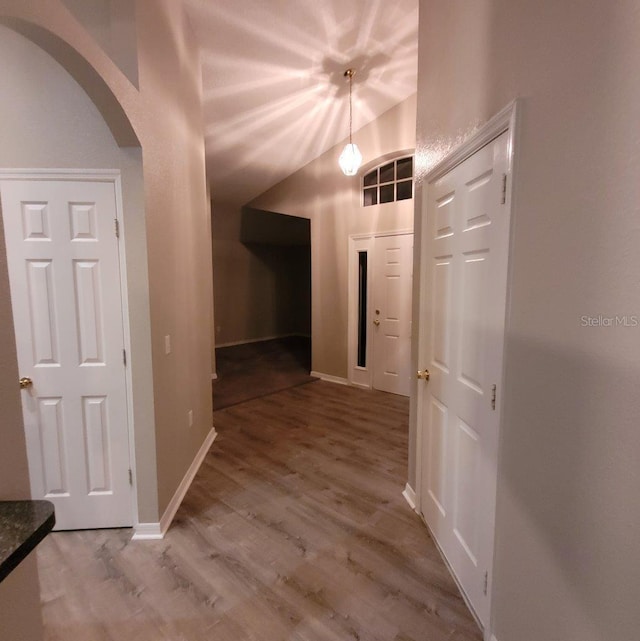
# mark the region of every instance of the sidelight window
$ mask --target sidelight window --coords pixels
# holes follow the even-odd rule
[[[367,298],[367,286],[368,280],[367,271],[368,267],[367,263],[368,259],[368,255],[366,251],[360,251],[358,254],[358,332],[357,358],[357,365],[360,367],[366,367],[367,339],[367,322],[368,312],[367,307],[368,303]]]

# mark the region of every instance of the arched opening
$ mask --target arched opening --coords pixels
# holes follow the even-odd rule
[[[140,375],[130,385],[129,423],[135,426],[136,458],[130,466],[137,471],[138,514],[133,510],[133,521],[137,522],[141,504],[157,510],[157,479],[154,447],[145,446],[154,439],[154,422],[138,418],[153,416],[153,379],[151,366],[147,250],[142,152],[138,138],[122,105],[103,78],[81,54],[54,34],[39,26],[12,18],[0,17],[0,46],[3,62],[0,72],[0,86],[5,88],[0,106],[0,171],[39,171],[117,173],[120,190],[117,196],[123,213],[120,246],[124,275],[125,338],[129,366],[136,366]],[[0,260],[3,273],[0,291],[9,297],[9,285],[6,274],[6,258],[3,250]]]
[[[61,65],[75,80],[81,86],[102,115],[119,147],[139,147],[140,143],[131,123],[122,106],[108,85],[90,63],[76,50],[58,36],[38,25],[13,17],[0,16],[0,23],[21,34],[45,51]]]

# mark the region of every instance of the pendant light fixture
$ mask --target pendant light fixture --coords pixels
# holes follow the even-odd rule
[[[341,169],[346,176],[352,176],[356,175],[362,162],[362,155],[357,146],[352,141],[352,79],[355,72],[353,69],[347,69],[344,73],[344,77],[348,78],[349,82],[349,143],[346,145],[339,158],[339,164]]]

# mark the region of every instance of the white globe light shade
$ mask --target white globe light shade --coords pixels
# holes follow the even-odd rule
[[[341,169],[346,176],[352,176],[356,175],[362,162],[362,155],[357,145],[353,143],[350,143],[346,145],[339,158],[339,164]]]

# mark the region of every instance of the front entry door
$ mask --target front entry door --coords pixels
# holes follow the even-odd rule
[[[489,622],[497,473],[497,453],[503,361],[509,234],[509,207],[505,188],[508,171],[509,133],[504,133],[427,187],[424,244],[421,257],[426,267],[422,314],[425,325],[420,360],[430,371],[430,380],[419,383],[420,404],[421,454],[420,509],[475,612],[486,630]]]
[[[129,443],[118,245],[116,234],[116,184],[112,181],[2,179],[0,187],[20,376],[24,378],[22,396],[32,497],[54,502],[58,529],[102,528],[132,525],[132,496],[129,465]]]
[[[372,308],[373,357],[373,388],[405,396],[409,395],[411,375],[411,312],[413,257],[413,234],[400,234],[376,237],[374,241],[373,303]]]

